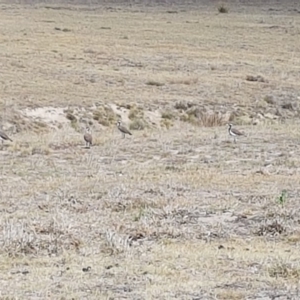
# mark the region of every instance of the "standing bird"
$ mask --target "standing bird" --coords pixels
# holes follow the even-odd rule
[[[232,128],[233,125],[232,124],[228,124],[228,129],[229,135],[234,137],[234,141],[236,144],[236,137],[238,136],[242,136],[245,134],[236,129]]]
[[[8,140],[12,142],[12,139],[9,138],[5,132],[1,131],[0,132],[0,138],[2,142],[2,148],[3,146],[4,140]]]
[[[121,121],[120,120],[117,122],[117,126],[120,132],[122,133],[123,137],[124,139],[126,134],[132,135],[132,133],[125,127],[121,125]]]
[[[90,147],[92,144],[92,135],[89,127],[86,127],[86,131],[84,135],[84,139],[86,143],[86,148],[90,148]]]

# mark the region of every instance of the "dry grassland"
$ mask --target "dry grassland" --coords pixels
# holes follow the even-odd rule
[[[5,143],[1,151],[0,200],[0,299],[289,299],[300,299],[300,272],[300,181],[299,116],[300,16],[296,6],[288,3],[284,6],[228,4],[229,13],[218,14],[218,3],[191,5],[131,5],[115,4],[80,6],[52,2],[41,4],[0,4],[0,57],[1,75],[0,86],[1,124],[14,141]],[[247,134],[235,144],[229,139],[225,123],[230,120]],[[82,129],[87,122],[93,128],[94,146],[90,149],[84,149]],[[133,136],[123,139],[114,124],[119,117],[132,128]]]

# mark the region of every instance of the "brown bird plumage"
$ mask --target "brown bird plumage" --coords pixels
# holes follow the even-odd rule
[[[120,132],[122,133],[123,137],[124,139],[126,134],[132,135],[132,133],[125,127],[121,125],[121,121],[118,121],[117,124],[117,126]]]
[[[236,142],[236,137],[238,136],[242,136],[245,134],[243,133],[238,130],[234,128],[232,128],[232,124],[228,124],[228,129],[229,135],[234,137],[234,142]]]
[[[86,129],[86,133],[84,135],[84,139],[86,143],[86,147],[89,148],[90,148],[90,147],[92,144],[92,135],[90,131],[90,129],[88,126]]]

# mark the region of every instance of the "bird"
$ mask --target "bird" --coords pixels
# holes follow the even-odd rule
[[[228,124],[228,129],[229,135],[234,137],[234,141],[236,144],[236,137],[238,136],[242,136],[245,134],[243,133],[238,130],[234,128],[232,128],[233,125],[232,124]]]
[[[86,127],[86,131],[84,135],[84,139],[86,143],[86,148],[90,148],[90,147],[92,144],[92,135],[89,127]]]
[[[0,132],[0,138],[2,142],[2,147],[5,140],[8,140],[12,142],[12,139],[8,137],[8,136],[5,132],[1,131]]]
[[[120,120],[117,122],[117,126],[120,132],[122,133],[123,137],[124,139],[126,134],[132,135],[132,133],[125,127],[121,125],[121,121]]]

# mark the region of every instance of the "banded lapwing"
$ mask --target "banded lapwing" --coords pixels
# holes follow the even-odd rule
[[[120,120],[117,122],[117,126],[120,132],[122,133],[124,139],[125,137],[126,134],[131,135],[133,134],[125,127],[126,126],[121,125],[121,121]]]
[[[236,144],[236,139],[238,136],[242,136],[245,134],[243,133],[238,130],[234,128],[232,128],[233,125],[232,124],[228,124],[228,129],[229,135],[234,137],[234,141]]]
[[[86,148],[90,148],[90,147],[92,144],[92,136],[91,131],[89,127],[86,127],[86,131],[84,135],[84,139],[86,143]]]

